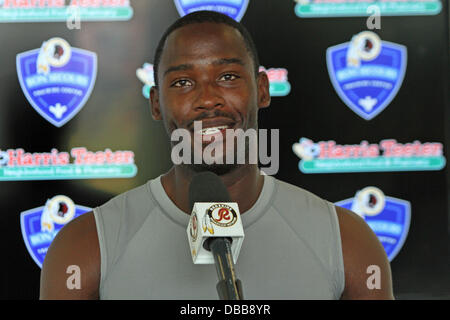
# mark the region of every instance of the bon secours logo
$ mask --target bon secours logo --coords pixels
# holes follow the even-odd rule
[[[442,5],[440,0],[385,0],[381,1],[377,0],[295,0],[296,4],[295,8],[295,12],[298,17],[303,18],[332,17],[344,17],[367,16],[371,6],[378,6],[381,16],[397,16],[420,15],[435,15],[441,13]]]
[[[267,69],[260,65],[259,71],[263,71],[267,73],[269,79],[270,85],[270,95],[275,97],[278,96],[287,96],[291,90],[291,86],[288,80],[288,70],[284,68],[271,68]],[[154,78],[154,69],[152,64],[148,63],[144,63],[143,67],[136,70],[136,74],[139,79],[145,84],[142,89],[142,93],[145,98],[149,99],[150,95],[150,91],[151,87],[155,85]]]
[[[133,15],[133,9],[130,5],[129,0],[0,0],[0,22],[64,22],[71,18],[72,13],[71,8],[77,8],[77,13],[81,21],[123,21],[130,20]]]
[[[395,97],[401,86],[406,71],[407,57],[407,50],[405,46],[381,40],[374,32],[364,31],[352,37],[351,41],[328,48],[326,54],[327,67],[331,81],[338,95],[348,107],[365,120],[370,120],[384,110]]]
[[[92,152],[83,147],[76,147],[69,152],[60,152],[56,149],[52,149],[50,153],[30,153],[26,152],[22,149],[9,149],[5,151],[0,150],[0,181],[42,180],[60,180],[83,179],[112,178],[125,178],[134,177],[137,172],[137,168],[134,162],[134,153],[131,151],[116,151],[114,152],[109,149],[102,151]]]
[[[61,127],[75,116],[83,107],[87,101],[94,87],[97,73],[97,55],[92,52],[71,47],[68,42],[61,38],[53,38],[42,43],[41,48],[18,54],[16,60],[17,72],[21,87],[28,101],[37,112],[48,121],[57,127]]]
[[[295,143],[292,147],[295,154],[300,158],[299,167],[300,171],[304,173],[333,173],[356,172],[376,172],[399,171],[417,171],[440,170],[445,167],[446,160],[443,154],[443,144],[438,142],[426,143],[422,143],[419,141],[404,144],[398,142],[394,139],[386,139],[377,144],[369,144],[366,140],[356,145],[339,145],[333,140],[314,143],[311,139],[301,138],[299,143]]]
[[[62,195],[58,195],[47,200],[44,206],[39,207],[25,211],[20,214],[20,221],[22,234],[27,250],[37,265],[41,268],[48,249],[51,243],[57,234],[67,223],[81,215],[92,210],[92,208],[76,205],[69,197]]]
[[[335,203],[336,205],[350,210],[361,216],[377,236],[379,240],[382,244],[390,261],[392,261],[401,249],[406,239],[409,229],[411,217],[411,209],[410,202],[392,197],[385,196],[383,192],[378,188],[370,186],[357,191],[354,197]]]
[[[184,16],[192,12],[203,10],[214,11],[225,14],[229,16],[237,21],[240,21],[245,13],[246,12],[249,0],[173,0],[180,15],[180,16]]]

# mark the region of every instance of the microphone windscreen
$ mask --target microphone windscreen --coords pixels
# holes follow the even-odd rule
[[[206,171],[197,174],[193,177],[189,187],[189,202],[191,210],[196,202],[232,202],[229,194],[227,189],[218,175],[217,175],[212,172]]]

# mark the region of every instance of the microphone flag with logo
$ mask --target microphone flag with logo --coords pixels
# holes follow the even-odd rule
[[[227,238],[231,239],[231,251],[233,259],[233,264],[237,262],[238,257],[244,237],[244,233],[241,219],[237,203],[231,201],[231,199],[225,186],[217,175],[211,172],[203,172],[194,176],[189,187],[189,199],[192,210],[191,217],[187,229],[187,233],[193,261],[194,264],[214,264],[215,260],[207,241],[210,238]]]

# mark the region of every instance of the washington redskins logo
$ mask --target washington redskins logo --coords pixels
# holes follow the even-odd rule
[[[357,192],[355,199],[354,204],[352,208],[354,212],[358,213],[361,216],[375,216],[379,214],[383,210],[385,206],[385,196],[383,192],[379,189],[375,187],[371,186],[372,187],[367,187]]]
[[[75,205],[73,201],[69,197],[62,195],[57,195],[47,201],[41,218],[41,225],[43,230],[53,231],[54,228],[53,223],[63,225],[67,223],[73,219],[75,214]]]
[[[229,227],[235,224],[237,220],[237,215],[234,209],[231,207],[227,205],[223,204],[217,204],[212,206],[208,209],[207,214],[209,217],[211,222],[218,226],[223,227]]]
[[[38,74],[41,73],[46,74],[46,75],[50,73],[50,66],[60,68],[66,65],[70,60],[72,54],[71,47],[67,41],[61,38],[53,38],[49,40],[44,42],[41,47],[37,60],[37,70]]]

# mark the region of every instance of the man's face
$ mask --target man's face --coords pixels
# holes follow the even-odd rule
[[[257,108],[269,106],[270,100],[267,77],[263,72],[256,77],[253,61],[239,32],[233,28],[224,24],[214,23],[200,23],[184,26],[174,31],[167,39],[157,72],[159,80],[158,89],[152,88],[151,94],[152,114],[155,120],[162,120],[169,135],[176,129],[187,129],[191,133],[192,149],[194,153],[194,121],[201,121],[203,130],[203,148],[220,133],[223,138],[222,145],[223,158],[227,154],[225,129],[257,129]],[[216,132],[213,139],[210,133]]]

